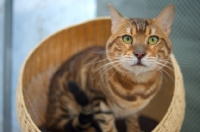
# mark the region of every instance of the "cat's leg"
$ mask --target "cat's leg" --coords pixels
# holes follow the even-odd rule
[[[138,120],[138,115],[136,114],[131,116],[130,116],[126,118],[126,120],[127,132],[142,132],[140,129],[139,123]]]
[[[68,122],[65,126],[65,129],[64,127],[65,132],[96,132],[96,131],[92,126],[91,128],[90,120],[93,119],[89,116],[84,114],[79,114],[81,115],[77,116]]]
[[[68,88],[69,90],[72,94],[73,95],[76,102],[80,107],[80,114],[75,117],[65,126],[65,130],[68,132],[96,132],[95,128],[92,126],[93,116],[92,106],[87,95],[86,94],[77,84],[76,82],[72,81],[68,81]]]
[[[60,95],[59,100],[57,97],[54,104],[52,100],[51,103],[53,104],[49,105],[48,110],[46,114],[46,125],[47,129],[51,131],[52,132],[64,132],[64,126],[69,123],[71,119],[75,117],[78,113],[77,109],[75,108],[78,108],[74,101],[68,96],[67,97],[67,93]],[[71,111],[71,109],[76,109],[73,111]],[[51,99],[53,99],[52,97]]]
[[[81,107],[81,111],[79,115],[76,116],[68,122],[65,126],[65,132],[96,132],[96,130],[91,126],[93,119],[93,114],[91,112],[91,107],[88,105],[83,106]]]
[[[79,113],[79,108],[77,104],[73,98],[72,94],[66,89],[68,89],[66,85],[66,80],[62,79],[55,79],[50,85],[50,87],[48,97],[48,104],[46,113],[45,126],[49,131],[54,132],[64,132],[64,126],[73,118]],[[67,72],[66,75],[68,75]]]
[[[117,130],[115,126],[115,118],[111,110],[105,101],[100,98],[101,99],[97,99],[93,102],[94,106],[94,119],[98,122],[100,129],[101,127],[102,132],[117,132]]]

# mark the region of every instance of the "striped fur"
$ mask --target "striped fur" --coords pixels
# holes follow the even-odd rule
[[[46,127],[50,130],[56,132],[80,131],[89,132],[96,132],[100,131],[107,132],[117,132],[115,125],[115,119],[120,118],[126,118],[127,128],[128,132],[136,132],[140,130],[137,120],[138,112],[142,110],[158,92],[162,82],[162,69],[170,61],[168,61],[172,48],[169,36],[171,25],[173,20],[174,6],[169,4],[155,19],[127,18],[123,18],[111,5],[110,7],[112,26],[112,34],[108,40],[105,48],[101,47],[95,47],[87,49],[75,55],[64,63],[57,71],[52,78],[50,86],[49,99],[49,103],[46,116]],[[148,44],[148,38],[151,36],[157,36],[159,39],[157,43],[153,45]],[[130,44],[126,44],[123,40],[124,35],[132,36],[133,40]],[[140,53],[143,57],[138,57]]]

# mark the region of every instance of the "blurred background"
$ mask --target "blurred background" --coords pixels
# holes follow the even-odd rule
[[[108,3],[111,3],[123,16],[130,17],[145,17],[152,18],[157,16],[164,7],[171,3],[175,4],[176,10],[175,18],[170,37],[173,44],[173,51],[181,67],[185,82],[186,100],[187,105],[185,119],[182,128],[182,132],[195,132],[200,130],[200,84],[199,86],[200,78],[200,5],[200,1],[196,0],[167,0],[163,1],[157,0],[122,0],[118,1],[114,0],[83,0],[85,1],[77,0],[26,0],[0,0],[0,79],[0,132],[20,132],[19,124],[18,124],[16,112],[16,93],[18,77],[20,72],[20,69],[27,56],[37,44],[49,35],[61,29],[70,25],[75,24],[101,16],[109,16]]]

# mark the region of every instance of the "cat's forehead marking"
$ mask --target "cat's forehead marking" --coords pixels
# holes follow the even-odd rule
[[[151,28],[151,34],[155,34],[156,30],[155,28]]]
[[[149,24],[149,23],[148,19],[136,18],[131,18],[133,19],[129,19],[130,23],[136,27],[136,32],[139,33],[145,33],[146,29]]]
[[[128,28],[127,26],[126,31],[128,34],[132,34],[131,28],[129,26]]]

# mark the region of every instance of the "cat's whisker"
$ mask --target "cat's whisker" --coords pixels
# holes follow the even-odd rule
[[[181,67],[191,67],[191,65],[189,65],[189,64],[185,62],[186,61],[181,58],[177,57],[176,56],[177,61]],[[153,60],[161,62],[168,64],[172,64],[171,60],[170,62],[168,58],[164,59],[159,59],[154,57],[150,57],[152,58],[149,58],[149,60]]]
[[[172,71],[174,70],[166,64],[172,64],[172,62],[171,62],[167,59],[159,59],[153,58],[150,60],[147,61],[149,62],[153,62],[157,64],[161,65],[168,68]]]
[[[116,74],[117,70],[115,68],[115,72],[110,76],[108,80],[109,80]],[[124,64],[118,66],[121,68],[123,68]]]
[[[161,62],[156,62],[157,65],[168,68],[170,71],[174,72],[174,69],[165,64],[159,63]]]
[[[115,66],[111,66],[111,67],[104,71],[103,72],[100,77],[100,79],[103,79],[103,76]],[[117,70],[115,70],[115,71],[112,75],[111,77],[110,76],[108,80],[114,75],[114,73],[116,73]],[[118,63],[117,65],[119,65]]]
[[[107,79],[109,80],[114,76],[112,75],[116,75],[114,74],[118,71],[115,69],[115,72]]]
[[[114,67],[114,65],[111,65],[111,67],[107,68],[107,69],[106,68],[104,69],[105,71],[102,71],[100,78],[101,80],[103,77],[109,71]],[[115,64],[115,66],[123,67],[121,66],[121,63],[117,63],[117,64]],[[116,73],[118,71],[116,70],[114,73]],[[123,62],[124,60],[121,60],[121,62]],[[112,75],[113,76],[114,74]],[[123,64],[123,63],[122,63]],[[106,69],[106,70],[105,69]],[[101,72],[101,71],[100,71]]]
[[[113,68],[113,66],[112,66],[108,68],[103,69],[105,70],[100,71],[99,75],[100,73],[101,75],[100,76],[100,80],[102,80],[104,76],[107,72]]]
[[[124,61],[125,57],[118,56],[120,57],[111,57],[112,61],[110,63],[110,61],[107,63],[98,68],[97,69],[97,70],[102,67],[109,65],[113,65],[112,64],[120,62],[125,61],[125,59]],[[109,60],[108,57],[107,59]],[[94,61],[94,63],[95,63],[95,62]],[[98,63],[98,62],[97,61],[97,63]]]
[[[114,67],[114,65],[110,65],[112,66],[108,68],[106,66],[103,70],[102,68],[103,73],[101,73],[101,78],[100,76],[101,80],[103,76],[110,70]],[[118,66],[122,68],[126,65],[127,60],[121,60],[117,62],[122,62],[120,63],[116,63],[115,66]],[[114,75],[113,73],[112,77]],[[114,73],[116,73],[115,71]],[[106,69],[106,70],[105,71],[105,69]],[[100,70],[100,72],[101,72],[101,71]],[[124,72],[125,72],[125,71],[124,70]]]
[[[161,69],[162,68],[157,67],[156,66],[156,70],[158,70],[160,72],[167,82],[168,82],[168,80],[166,76],[165,77],[165,73],[164,75]]]
[[[168,66],[169,68],[168,64],[171,65],[172,65],[172,62],[169,61],[159,60],[158,59],[157,63],[162,64],[164,66]],[[171,69],[172,69],[172,68],[171,67]]]
[[[85,64],[87,65],[90,65],[100,63],[108,60],[110,59],[107,58],[97,61],[89,63]],[[121,56],[121,58],[117,57],[111,57],[112,60],[118,60],[122,58]]]
[[[115,63],[115,65],[121,61],[123,60],[117,60],[119,61],[115,61],[107,63],[101,66],[94,70],[94,73],[90,76],[92,76],[96,73],[98,74],[97,75],[101,73],[101,72],[105,72],[106,74],[105,70],[105,68],[107,72],[108,70],[109,72],[110,68],[107,68],[108,66],[112,66],[111,67],[111,70],[113,66]],[[97,73],[97,72],[98,72],[99,73]]]
[[[123,66],[124,67],[126,67],[127,63],[127,62],[123,63],[121,66],[124,70]],[[125,70],[122,72],[125,73],[131,73],[129,71]]]
[[[158,64],[157,62],[158,65],[156,66],[157,68],[158,69],[165,73],[174,83],[174,80],[170,74],[163,68],[162,67],[166,67],[172,72],[175,72],[173,71],[175,70],[170,67],[161,63]],[[161,67],[159,66],[163,66]],[[164,74],[163,73],[163,75],[164,75]]]
[[[98,68],[94,70],[93,75],[92,73],[91,78],[95,73],[95,75],[99,75],[102,71],[106,70],[109,65],[106,65],[107,66],[102,67],[104,66],[98,67]],[[110,65],[111,67],[112,65],[113,64]]]
[[[164,59],[166,58],[162,59],[164,58],[160,59],[155,57],[150,57],[147,59],[157,61],[167,62],[171,63],[168,58]]]
[[[187,64],[189,63],[187,63],[183,60],[180,58],[176,57],[177,61],[181,66],[186,67],[190,67],[192,66]],[[167,60],[169,59],[158,59],[158,60],[163,62],[168,61],[168,62],[166,63],[171,64],[173,63],[170,61]]]
[[[98,70],[107,66],[112,65],[121,61],[122,60],[117,60],[119,61],[113,61],[105,64],[97,68],[96,70]]]
[[[150,62],[152,62],[156,64],[157,65],[157,69],[160,70],[162,69],[162,71],[166,72],[168,72],[164,70],[163,67],[165,67],[171,71],[172,72],[174,72],[174,69],[167,65],[169,63],[170,64],[172,63],[166,60],[160,59],[153,59],[153,57],[151,61],[147,61]],[[167,74],[169,73],[165,73]]]
[[[162,67],[162,71],[174,82],[174,78],[164,69]]]

